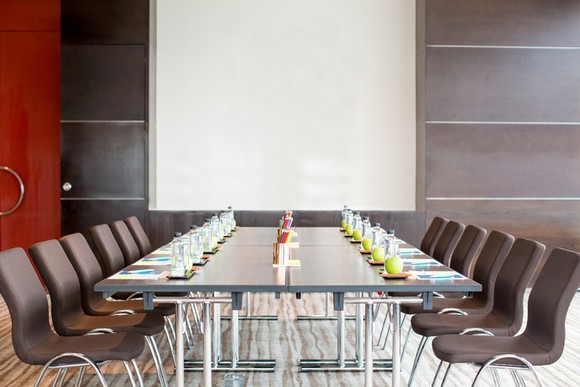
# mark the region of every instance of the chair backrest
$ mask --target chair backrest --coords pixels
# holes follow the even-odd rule
[[[452,254],[465,228],[464,224],[454,221],[449,221],[444,228],[442,233],[437,242],[432,255],[433,258],[447,266],[449,266]]]
[[[48,340],[53,334],[49,325],[48,302],[43,288],[26,253],[20,247],[0,252],[0,292],[8,308],[12,323],[12,341],[15,352],[19,359],[28,364],[45,364],[42,360],[38,359],[30,349],[37,347]]]
[[[94,314],[94,310],[93,305],[99,305],[103,300],[103,295],[94,291],[95,284],[104,278],[101,267],[97,259],[84,236],[80,232],[63,237],[59,240],[64,250],[76,272],[81,286],[81,295],[83,310],[88,314]]]
[[[138,218],[134,216],[132,216],[125,219],[124,220],[139,249],[140,254],[142,257],[145,256],[153,251],[150,241]]]
[[[60,244],[57,240],[49,240],[35,244],[29,248],[29,252],[47,287],[51,298],[51,302],[52,320],[56,333],[63,336],[67,336],[67,327],[72,325],[85,314],[82,307],[81,294],[81,287],[76,273],[65,252]]]
[[[528,316],[526,329],[524,335],[532,337],[534,342],[547,350],[542,364],[551,364],[559,359],[564,349],[565,341],[565,320],[571,302],[580,284],[580,253],[556,247],[552,252],[545,263],[543,268],[538,276],[528,298]]]
[[[506,325],[510,325],[509,332],[510,335],[515,335],[521,327],[524,315],[524,295],[526,288],[532,277],[545,250],[545,246],[539,242],[523,238],[518,238],[514,243],[503,264],[498,274],[494,289],[494,303],[492,313],[499,317]]]
[[[420,246],[420,250],[426,254],[432,256],[434,248],[442,233],[449,220],[442,217],[437,216],[433,218],[433,219],[422,240]]]
[[[123,254],[125,261],[125,265],[128,266],[133,263],[140,259],[142,256],[136,243],[129,229],[124,221],[119,220],[114,222],[110,224],[110,228]]]
[[[490,311],[493,305],[495,284],[499,271],[503,264],[513,244],[515,239],[512,235],[492,229],[481,250],[475,263],[472,278],[482,285],[482,291],[474,293],[473,299],[480,304],[486,313]]]
[[[461,273],[466,276],[470,276],[471,272],[470,270],[473,262],[487,232],[485,229],[474,225],[467,225],[452,254],[450,262],[450,267],[454,270]]]
[[[95,245],[102,260],[103,274],[106,277],[113,275],[127,266],[122,252],[110,228],[107,224],[102,224],[90,227],[89,231]]]

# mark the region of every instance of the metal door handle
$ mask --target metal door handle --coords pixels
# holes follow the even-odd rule
[[[17,210],[18,208],[21,204],[23,200],[25,190],[23,182],[20,176],[15,171],[8,167],[4,166],[0,166],[0,171],[3,170],[13,175],[17,180],[20,186],[20,196],[16,204],[13,208],[9,210],[4,212],[0,212],[0,216],[5,216],[10,214]]]
[[[72,185],[68,182],[65,182],[62,187],[63,190],[67,192],[71,190],[72,189]]]

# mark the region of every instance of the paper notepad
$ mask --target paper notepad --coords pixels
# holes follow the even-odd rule
[[[410,271],[411,274],[418,279],[427,280],[450,279],[463,279],[467,278],[458,273],[451,271]]]
[[[400,248],[399,253],[401,255],[422,255],[425,254],[421,251],[415,248]]]
[[[134,263],[133,265],[158,266],[157,265],[161,266],[164,265],[170,265],[171,263],[171,257],[167,256],[164,257],[160,256],[158,257],[147,257],[140,260]]]
[[[287,264],[275,264],[272,266],[277,267],[300,267],[301,265],[301,264],[300,260],[289,260]]]
[[[125,279],[138,280],[158,280],[162,273],[157,273],[153,270],[144,269],[142,270],[123,270],[109,278],[114,279],[122,279],[127,280]]]

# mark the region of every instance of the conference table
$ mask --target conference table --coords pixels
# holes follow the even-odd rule
[[[116,292],[142,292],[145,309],[152,309],[155,303],[174,303],[176,307],[175,321],[176,339],[176,386],[183,386],[185,369],[183,327],[186,304],[202,304],[204,324],[203,341],[203,370],[204,386],[212,386],[212,362],[219,361],[219,352],[212,352],[212,328],[219,329],[219,304],[230,303],[232,311],[232,358],[229,365],[233,369],[244,362],[237,358],[238,313],[242,308],[243,292],[294,293],[299,297],[304,293],[333,293],[333,306],[338,315],[337,360],[301,360],[301,366],[310,370],[317,369],[342,370],[349,369],[344,354],[344,304],[355,304],[357,308],[356,361],[354,368],[364,369],[365,386],[371,386],[374,367],[373,354],[373,307],[378,304],[390,304],[392,309],[392,359],[389,363],[394,387],[400,385],[401,334],[400,329],[400,305],[404,303],[422,303],[425,308],[430,309],[434,292],[481,292],[481,285],[456,273],[441,264],[436,267],[437,272],[446,271],[456,278],[442,277],[432,278],[415,276],[404,279],[384,279],[379,274],[381,267],[367,263],[368,256],[359,251],[360,244],[352,244],[337,227],[318,227],[296,228],[297,237],[290,250],[290,258],[295,266],[276,266],[272,264],[273,246],[277,236],[276,228],[238,227],[235,233],[219,248],[218,252],[189,279],[165,279],[169,267],[158,265],[147,266],[146,259],[164,254],[162,249],[126,268],[125,272],[137,272],[144,269],[152,271],[149,275],[122,276],[118,273],[96,284],[95,289],[106,297]],[[428,256],[416,254],[404,258],[428,259]],[[168,293],[188,293],[188,297],[175,297]],[[433,266],[421,266],[421,270],[431,271]],[[219,332],[214,332],[213,341],[219,341]],[[405,266],[404,270],[409,271],[417,268]],[[396,296],[409,293],[417,296]],[[365,321],[363,337],[363,313]]]

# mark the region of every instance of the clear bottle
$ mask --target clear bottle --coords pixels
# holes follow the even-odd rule
[[[223,239],[223,235],[221,235],[221,230],[219,218],[217,213],[214,213],[211,218],[212,236],[215,237],[215,241],[213,246],[214,248],[218,245],[216,244]]]
[[[358,232],[361,234],[357,236],[362,236],[362,219],[360,213],[361,212],[355,212],[353,218],[353,233],[358,230]]]
[[[181,238],[182,234],[179,232],[174,233],[174,238],[171,243],[172,256],[171,271],[171,276],[185,276],[184,256],[183,245]]]
[[[369,217],[367,216],[363,218],[362,225],[362,239],[367,238],[372,238],[372,233],[371,231],[372,229]]]
[[[383,235],[380,223],[375,223],[375,225],[372,229],[372,246],[373,248],[382,246],[383,240]]]
[[[344,205],[343,209],[341,212],[341,228],[345,228],[346,226],[346,214],[348,210],[348,206],[346,205]]]
[[[232,232],[235,230],[236,224],[234,212],[232,206],[228,206],[228,211],[230,219],[230,232]]]
[[[185,233],[187,234],[181,236],[181,240],[183,252],[183,263],[185,270],[186,271],[190,269],[192,265],[190,253],[190,244],[189,233]]]
[[[399,248],[396,236],[395,235],[395,230],[393,229],[387,229],[385,234],[386,244],[386,256],[389,257],[394,257],[399,255]]]
[[[211,222],[210,218],[206,218],[204,223],[202,227],[203,243],[203,251],[205,252],[209,252],[213,251],[212,233],[212,229]]]
[[[345,215],[346,225],[346,226],[351,225],[352,225],[353,219],[353,214],[351,210],[349,209],[348,208]]]
[[[190,261],[191,265],[201,263],[203,252],[203,241],[201,229],[195,225],[191,225],[190,230],[188,234],[189,240],[189,246],[190,250],[189,251]]]
[[[229,234],[230,230],[229,225],[228,213],[226,212],[221,212],[219,217],[220,219],[221,233],[224,237]]]

